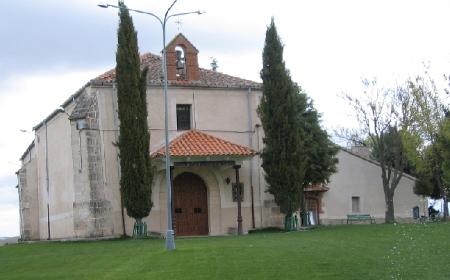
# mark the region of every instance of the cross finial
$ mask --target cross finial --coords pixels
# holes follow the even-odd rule
[[[182,21],[178,18],[175,22],[177,24],[177,28],[179,32],[180,30],[182,25]]]

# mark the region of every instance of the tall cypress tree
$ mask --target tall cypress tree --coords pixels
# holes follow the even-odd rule
[[[272,194],[281,212],[286,215],[286,221],[299,207],[303,192],[302,184],[305,176],[305,164],[306,155],[302,152],[303,142],[303,133],[297,120],[299,115],[298,96],[298,89],[292,80],[283,60],[283,47],[277,32],[273,17],[271,23],[267,28],[263,56],[263,68],[261,72],[261,77],[263,81],[263,93],[260,105],[258,109],[265,135],[264,140],[264,148],[261,155],[263,162],[262,166],[265,172],[265,179],[268,185],[268,192]]]
[[[304,202],[303,191],[305,187],[314,184],[327,183],[330,177],[336,170],[338,148],[332,143],[326,131],[320,127],[320,116],[310,100],[300,87],[293,82],[283,60],[283,47],[272,18],[271,23],[266,32],[266,38],[263,53],[263,68],[261,72],[261,77],[263,81],[263,94],[258,111],[265,134],[264,141],[265,146],[261,155],[265,174],[265,178],[268,185],[268,192],[274,195],[275,201],[280,207],[280,211],[286,215],[286,222],[293,212],[300,208],[302,215],[302,224],[306,225],[306,211]],[[289,229],[289,224],[285,223],[286,229]]]
[[[122,1],[119,1],[120,10],[119,15],[120,19],[118,31],[118,44],[116,56],[116,73],[118,104],[118,111],[120,122],[120,133],[118,147],[119,147],[121,174],[120,185],[121,196],[128,215],[136,219],[137,224],[142,224],[142,218],[148,216],[152,207],[151,194],[151,186],[153,175],[153,171],[149,154],[149,149],[150,137],[147,120],[146,83],[147,69],[140,71],[140,58],[138,50],[137,34],[134,28],[133,22],[125,5]]]

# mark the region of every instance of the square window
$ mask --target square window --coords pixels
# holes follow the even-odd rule
[[[191,129],[191,105],[187,104],[178,104],[176,105],[177,123],[177,130],[187,130]]]

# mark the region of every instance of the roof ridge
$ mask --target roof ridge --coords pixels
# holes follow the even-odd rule
[[[214,73],[215,73],[229,77],[238,79],[246,81],[255,83],[259,83],[260,82],[256,82],[248,79],[237,77],[232,75],[217,71],[212,71],[214,70],[199,67],[200,70],[209,72]]]
[[[184,86],[182,85],[216,88],[253,88],[258,89],[262,87],[262,83],[234,76],[220,72],[198,67],[200,74],[199,80],[185,81],[169,80],[170,86]],[[159,84],[162,73],[161,65],[162,61],[161,55],[150,52],[146,52],[140,55],[140,62],[141,66],[147,66],[150,68],[148,76],[148,81],[152,84]],[[115,67],[105,72],[104,72],[91,80],[93,83],[98,82],[102,84],[105,82],[110,83],[114,82],[116,73]]]

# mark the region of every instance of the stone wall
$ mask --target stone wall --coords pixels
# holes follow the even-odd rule
[[[18,176],[19,188],[20,207],[21,223],[21,240],[31,240],[31,226],[30,203],[31,198],[27,187],[26,172],[26,167],[24,167],[19,170]]]
[[[107,192],[109,192],[104,177],[104,168],[101,132],[99,128],[99,115],[96,93],[85,93],[84,100],[77,105],[79,111],[85,112],[83,119],[77,119],[78,124],[72,127],[73,134],[72,139],[73,159],[79,163],[74,165],[75,173],[75,200],[73,205],[74,213],[74,228],[76,237],[98,237],[114,235],[113,229],[112,212],[111,202],[109,201]],[[81,121],[85,124],[80,125]]]
[[[37,196],[37,187],[36,166],[36,162],[32,160],[23,165],[21,169],[19,170],[18,175],[19,193],[20,203],[19,208],[20,206],[21,228],[21,240],[35,240],[39,239],[39,229],[38,224],[39,214]]]

